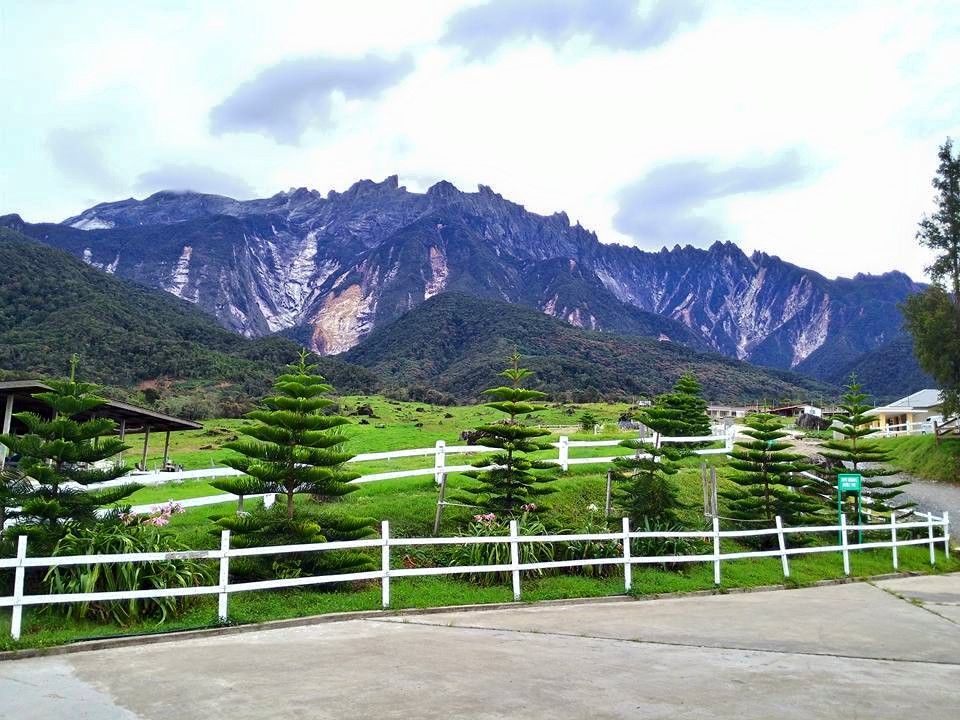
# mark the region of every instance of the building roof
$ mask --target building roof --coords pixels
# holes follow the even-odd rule
[[[937,389],[923,389],[887,405],[875,408],[864,414],[871,415],[880,413],[901,412],[906,412],[920,410],[928,410],[938,407],[942,404],[941,395],[941,390]]]
[[[171,416],[151,410],[108,399],[105,404],[98,407],[87,413],[79,415],[78,419],[88,419],[92,417],[110,418],[119,424],[123,423],[125,434],[144,433],[147,427],[153,432],[189,430],[202,429],[202,425],[192,421]],[[48,410],[47,406],[32,396],[36,393],[50,391],[50,386],[35,380],[0,381],[0,412],[8,396],[14,396],[13,413],[24,411],[43,412]]]

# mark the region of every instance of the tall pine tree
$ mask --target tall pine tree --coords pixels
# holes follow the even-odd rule
[[[275,395],[262,399],[263,408],[246,415],[254,423],[238,431],[246,437],[223,446],[240,454],[223,462],[245,474],[210,482],[214,487],[240,496],[274,492],[283,498],[276,507],[218,518],[218,525],[235,533],[237,546],[309,543],[358,539],[372,534],[374,522],[371,518],[350,517],[321,506],[333,502],[358,488],[347,483],[360,475],[344,469],[342,465],[354,455],[338,448],[347,440],[340,428],[350,422],[346,418],[329,412],[336,403],[327,396],[334,390],[307,360],[308,355],[304,350],[296,364],[291,365],[274,382]],[[368,556],[362,553],[329,551],[286,561],[279,571],[288,575],[334,571],[349,572],[372,566]],[[299,504],[295,502],[296,495],[308,495],[316,502]]]
[[[707,413],[707,404],[702,395],[702,387],[693,372],[687,371],[676,382],[672,392],[658,398],[657,404],[662,406],[680,411],[680,416],[686,427],[676,430],[677,436],[705,436],[710,434],[711,427],[709,417]]]
[[[787,524],[799,525],[828,520],[826,501],[816,494],[812,481],[797,473],[809,467],[802,455],[790,453],[791,443],[784,441],[788,434],[782,431],[778,417],[765,414],[748,415],[745,423],[747,427],[743,432],[749,439],[736,442],[731,455],[730,466],[739,472],[731,478],[736,487],[721,490],[717,493],[727,500],[727,514],[734,519],[748,521],[760,521],[772,524],[778,515]]]
[[[535,439],[551,434],[548,430],[526,426],[518,419],[543,408],[529,402],[546,397],[545,393],[521,387],[522,383],[533,375],[532,371],[520,367],[521,356],[516,353],[509,358],[510,366],[498,375],[510,381],[510,385],[486,389],[483,394],[496,398],[495,402],[485,404],[505,414],[507,419],[478,427],[476,433],[480,444],[499,449],[497,453],[476,463],[478,470],[463,473],[478,481],[477,485],[465,489],[473,503],[489,512],[515,514],[545,495],[556,491],[546,485],[554,480],[545,473],[555,473],[559,467],[555,464],[527,458],[526,454],[552,448],[550,444]]]
[[[678,513],[686,506],[679,500],[678,491],[671,479],[678,471],[677,459],[684,453],[680,448],[661,445],[660,436],[676,437],[690,430],[682,408],[665,406],[659,403],[636,414],[634,418],[654,432],[653,443],[646,443],[634,439],[623,441],[619,445],[635,450],[635,455],[614,459],[617,474],[616,495],[617,501],[635,527],[660,524],[674,524],[678,519]]]
[[[115,479],[126,474],[129,469],[121,463],[102,464],[128,448],[116,435],[117,425],[111,419],[93,417],[97,408],[107,401],[96,394],[96,386],[76,380],[78,358],[75,354],[71,360],[69,380],[46,382],[52,389],[32,395],[50,409],[48,413],[21,412],[13,415],[28,430],[24,435],[0,434],[0,441],[12,454],[20,456],[17,471],[20,477],[32,479],[36,484],[20,482],[11,477],[7,486],[15,489],[20,496],[4,498],[7,503],[19,502],[20,510],[6,510],[6,517],[16,519],[16,525],[7,532],[12,535],[28,534],[44,550],[49,549],[74,526],[95,524],[98,520],[98,510],[126,498],[142,486],[136,483],[95,491],[77,487]]]
[[[858,473],[863,476],[863,494],[869,497],[869,502],[863,504],[869,512],[888,517],[892,511],[913,507],[917,503],[897,501],[903,491],[899,489],[909,481],[888,482],[879,478],[894,474],[895,470],[881,466],[890,460],[891,454],[869,439],[879,429],[870,427],[876,419],[865,414],[871,407],[866,401],[868,397],[852,373],[839,407],[842,413],[834,417],[833,431],[842,435],[842,439],[829,440],[823,443],[821,454],[836,464],[826,473],[834,488],[834,502],[836,502],[837,474],[848,472]]]

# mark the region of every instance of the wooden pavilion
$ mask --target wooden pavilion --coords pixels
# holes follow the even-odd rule
[[[108,401],[85,415],[77,416],[82,420],[95,417],[113,419],[117,424],[117,433],[122,441],[130,435],[143,434],[140,468],[145,470],[148,444],[151,433],[165,432],[163,467],[167,467],[169,460],[170,433],[178,431],[202,429],[201,424],[113,400]],[[0,407],[2,411],[2,433],[24,431],[22,424],[13,417],[14,413],[29,411],[49,416],[50,408],[32,395],[51,390],[49,386],[37,380],[0,381]],[[5,466],[7,449],[0,444],[0,470]]]

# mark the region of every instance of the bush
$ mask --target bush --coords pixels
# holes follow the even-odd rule
[[[705,539],[684,537],[677,538],[663,537],[645,537],[631,539],[631,554],[635,557],[643,556],[652,557],[709,554],[713,551],[711,542]],[[633,531],[648,532],[680,532],[688,529],[679,525],[663,522],[655,522],[645,519],[641,528],[633,528]],[[676,563],[664,562],[659,564],[663,569],[674,570],[679,570],[687,563]]]
[[[510,543],[483,543],[458,545],[452,554],[450,565],[456,566],[507,565],[511,562]],[[509,519],[499,519],[493,512],[485,515],[476,515],[461,536],[468,537],[501,536],[509,535]],[[519,543],[519,560],[521,564],[553,561],[555,557],[552,543],[532,542]],[[544,535],[548,533],[542,522],[529,512],[524,512],[518,519],[518,534],[523,535]],[[509,582],[511,575],[509,571],[468,574],[464,575],[470,580],[480,585],[494,585]],[[541,576],[545,574],[544,570],[529,571]]]
[[[622,557],[623,549],[622,543],[616,540],[585,540],[562,543],[558,559],[569,560],[589,560]],[[566,568],[565,572],[572,574],[581,574],[592,577],[607,577],[622,573],[622,565],[609,564],[599,564]],[[584,525],[571,531],[574,534],[602,534],[611,532],[605,521],[591,513]]]
[[[213,576],[212,569],[200,561],[187,559],[136,563],[103,563],[92,565],[73,565],[53,567],[47,573],[43,581],[50,594],[100,592],[192,587],[207,584]],[[118,523],[73,528],[55,545],[53,556],[135,553],[172,552],[189,550],[171,536],[161,533],[156,526],[139,524],[127,526]],[[157,618],[159,623],[182,612],[191,597],[166,597],[160,598],[86,602],[58,605],[68,618],[91,619],[123,625],[133,624],[147,618]]]

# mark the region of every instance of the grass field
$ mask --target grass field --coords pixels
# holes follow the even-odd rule
[[[890,438],[883,438],[878,441],[880,445],[892,453],[891,465],[902,471],[927,479],[946,482],[960,482],[960,438],[943,438],[938,446],[933,435],[915,435]]]

